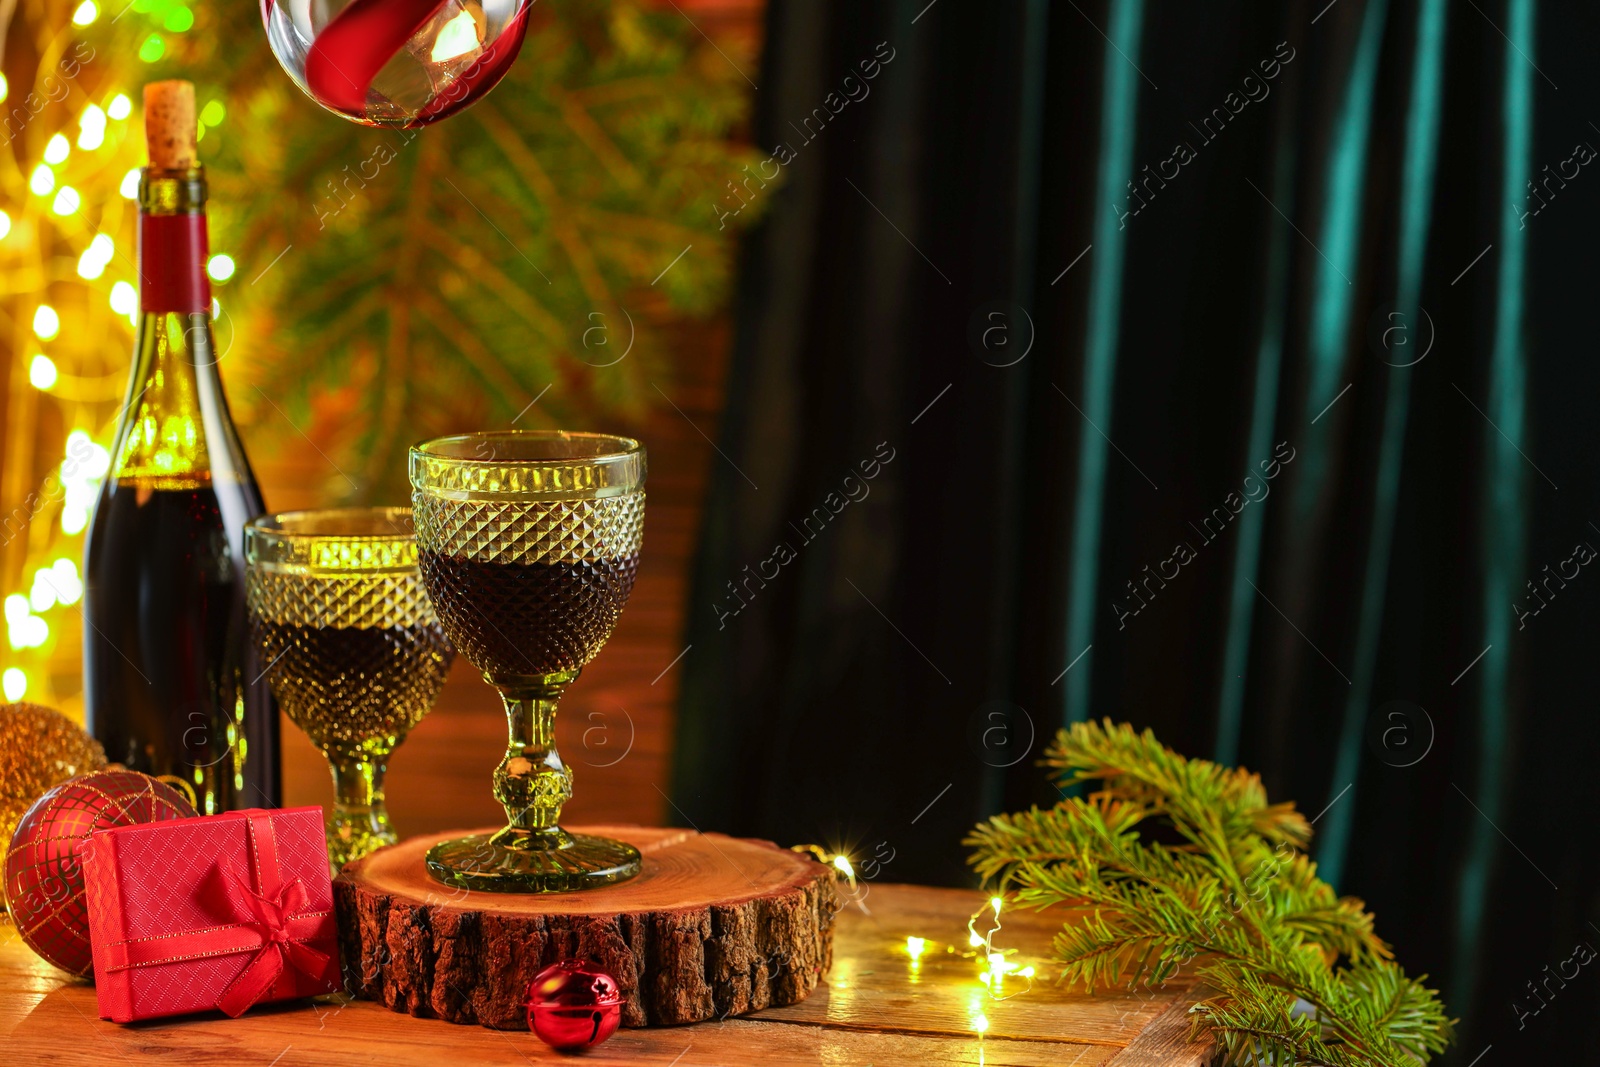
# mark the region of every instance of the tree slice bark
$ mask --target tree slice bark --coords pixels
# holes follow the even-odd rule
[[[615,977],[624,997],[623,1024],[634,1027],[690,1023],[790,1004],[806,998],[832,963],[833,922],[840,905],[831,868],[772,843],[690,831],[633,827],[570,827],[573,831],[616,837],[636,845],[643,855],[643,872],[631,881],[589,892],[556,894],[498,894],[457,889],[436,882],[425,872],[424,855],[434,843],[469,831],[408,839],[347,865],[334,884],[346,991],[400,1012],[504,1029],[526,1029],[525,1000],[529,982],[543,968],[564,958],[586,958]]]

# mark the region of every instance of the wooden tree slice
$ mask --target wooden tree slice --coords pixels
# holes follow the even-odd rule
[[[628,1026],[673,1025],[726,1017],[803,1000],[832,962],[833,920],[840,905],[830,867],[767,842],[690,831],[633,827],[569,827],[575,831],[614,837],[633,843],[643,854],[643,873],[628,882],[578,894],[504,894],[468,891],[436,883],[424,869],[424,855],[435,842],[471,831],[412,838],[347,865],[334,884],[346,991],[404,1013],[506,1029],[526,1029],[525,1000],[529,982],[545,966],[565,958],[587,958],[616,978],[626,1001],[622,1022]]]

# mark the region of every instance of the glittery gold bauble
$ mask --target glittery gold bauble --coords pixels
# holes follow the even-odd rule
[[[0,705],[0,866],[3,862],[17,821],[38,797],[55,785],[74,776],[104,769],[107,762],[101,745],[62,713],[33,703]],[[0,884],[0,908],[4,908],[4,887]]]

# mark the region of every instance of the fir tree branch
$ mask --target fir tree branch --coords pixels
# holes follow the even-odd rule
[[[639,189],[643,184],[643,178],[599,124],[574,95],[558,87],[551,87],[548,96],[559,108],[563,118],[574,133],[605,167],[614,180],[622,187],[631,191]]]
[[[976,827],[965,842],[975,850],[969,860],[987,884],[1029,907],[1069,906],[1086,910],[1064,925],[1053,945],[1066,977],[1090,987],[1163,982],[1187,966],[1215,993],[1194,1008],[1197,1030],[1216,1034],[1230,1063],[1324,1064],[1330,1067],[1411,1067],[1446,1048],[1453,1027],[1435,993],[1396,966],[1360,900],[1338,897],[1299,850],[1309,842],[1310,826],[1290,804],[1271,804],[1257,775],[1179,756],[1146,732],[1109,723],[1076,725],[1060,734],[1044,758],[1061,784],[1091,783],[1099,787],[1087,797],[1068,796],[1052,808],[997,816]],[[1143,832],[1156,826],[1177,837],[1180,845],[1145,839]]]
[[[505,157],[524,178],[544,213],[546,220],[565,252],[587,297],[597,307],[610,305],[612,297],[596,259],[565,207],[563,198],[534,151],[521,140],[510,124],[488,103],[481,105],[480,122]]]

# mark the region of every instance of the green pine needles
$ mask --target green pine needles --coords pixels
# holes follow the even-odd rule
[[[1033,908],[1061,905],[1081,909],[1054,939],[1065,978],[1094,988],[1160,984],[1186,969],[1212,993],[1193,1008],[1195,1036],[1208,1032],[1221,1043],[1227,1065],[1324,1065],[1328,1067],[1411,1067],[1445,1050],[1453,1027],[1437,994],[1399,968],[1360,899],[1336,896],[1303,853],[1312,828],[1292,804],[1269,804],[1258,775],[1179,755],[1145,732],[1107,722],[1082,723],[1060,733],[1043,760],[1060,786],[1095,783],[1089,796],[1069,796],[1052,808],[998,816],[976,827],[965,843],[976,849],[969,861],[992,887]]]

